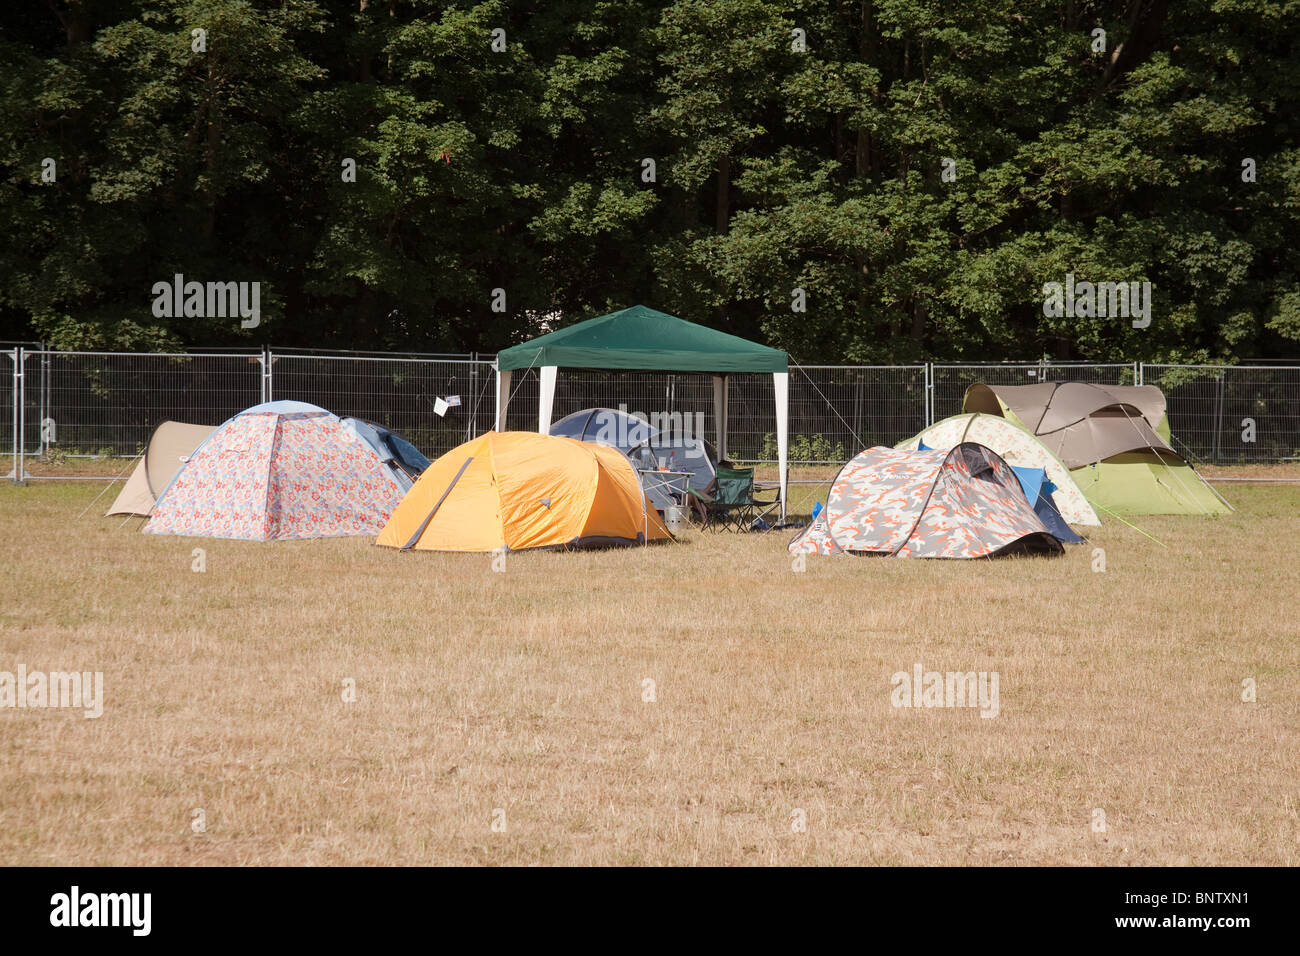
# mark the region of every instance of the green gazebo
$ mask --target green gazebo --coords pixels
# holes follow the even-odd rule
[[[732,374],[769,374],[773,376],[778,445],[781,515],[785,517],[788,475],[788,353],[639,305],[548,333],[497,353],[496,430],[503,431],[513,370],[538,368],[540,377],[538,432],[549,433],[558,372],[560,367],[597,369],[707,373],[713,376],[714,408],[719,455],[727,456],[727,377]]]

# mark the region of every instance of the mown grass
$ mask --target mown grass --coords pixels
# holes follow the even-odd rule
[[[0,670],[102,670],[107,700],[100,720],[61,710],[0,710],[0,860],[10,864],[640,864],[1295,864],[1300,861],[1300,666],[1295,607],[1300,560],[1300,485],[1225,485],[1239,511],[1223,519],[1147,518],[1137,522],[1164,547],[1113,521],[1061,558],[958,562],[809,558],[805,573],[792,571],[786,534],[687,534],[680,544],[628,551],[512,554],[499,574],[487,555],[398,554],[358,539],[264,544],[138,535],[139,522],[97,517],[109,496],[78,517],[102,486],[71,482],[0,487],[0,538],[4,543]],[[973,709],[894,709],[889,677],[920,662],[927,670],[998,671],[1001,714],[988,720]],[[1256,681],[1258,700],[1242,702],[1244,679]],[[193,572],[193,548],[205,550],[206,571]],[[1106,831],[1093,832],[1095,809],[1105,810]],[[1094,572],[1094,548],[1104,549],[1105,573]],[[203,809],[206,832],[193,832],[194,810]],[[342,700],[347,679],[355,681],[356,702]],[[825,488],[800,486],[804,505]],[[802,810],[807,832],[791,829]]]

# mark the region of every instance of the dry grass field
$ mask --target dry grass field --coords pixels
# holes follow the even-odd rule
[[[104,716],[87,720],[79,710],[0,709],[0,862],[8,864],[1300,864],[1300,623],[1300,485],[1223,485],[1238,512],[1223,519],[1149,518],[1138,521],[1164,548],[1112,520],[1061,558],[959,562],[814,558],[797,574],[784,548],[789,534],[688,534],[680,544],[614,552],[512,554],[499,574],[488,555],[395,554],[360,539],[267,544],[142,536],[135,521],[80,515],[103,485],[66,482],[0,487],[0,669],[103,671]],[[985,720],[977,709],[908,709],[891,707],[891,674],[925,670],[997,672],[1000,714]],[[192,571],[194,547],[205,549],[206,571]],[[1243,680],[1253,679],[1258,699],[1243,702]],[[1104,549],[1105,573],[1094,571],[1094,548]]]

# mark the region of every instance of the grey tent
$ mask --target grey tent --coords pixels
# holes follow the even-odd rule
[[[1006,416],[1039,438],[1070,470],[1132,451],[1155,451],[1176,455],[1167,440],[1169,433],[1164,394],[1153,386],[1105,386],[1081,382],[1047,383],[1021,386],[972,385],[965,396],[964,411]]]
[[[660,429],[640,417],[621,409],[593,408],[573,413],[552,424],[550,434],[607,445],[618,449],[631,459],[637,468],[653,468],[662,463],[674,471],[689,472],[688,488],[703,491],[716,476],[717,454],[711,443],[700,437],[686,436],[672,429]],[[661,510],[673,503],[666,488],[651,475],[642,475],[643,488],[657,509]]]

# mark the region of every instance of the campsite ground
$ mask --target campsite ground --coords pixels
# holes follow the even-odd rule
[[[1146,518],[1138,522],[1160,545],[1112,519],[1062,558],[961,562],[812,558],[796,573],[784,548],[788,535],[687,534],[684,543],[623,552],[511,554],[498,574],[489,555],[398,554],[356,539],[264,544],[146,536],[87,507],[103,485],[66,482],[0,486],[0,538],[4,543],[0,669],[103,671],[104,716],[57,710],[0,709],[0,860],[7,864],[657,863],[978,864],[1300,864],[1300,653],[1294,604],[1300,581],[1300,485],[1223,485],[1239,511],[1222,519]],[[891,707],[891,674],[924,670],[998,672],[999,715],[985,720],[978,709],[907,709]],[[193,548],[203,548],[206,571],[195,572]],[[355,681],[356,702],[343,701],[345,681]],[[1258,699],[1242,701],[1248,678]]]

